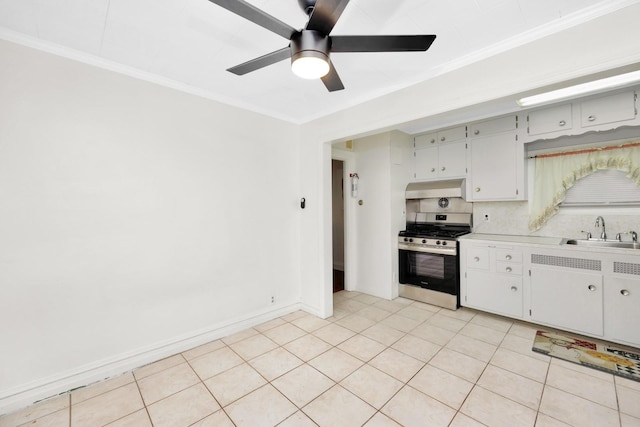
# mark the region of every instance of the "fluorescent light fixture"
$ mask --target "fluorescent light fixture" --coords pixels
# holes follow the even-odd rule
[[[640,70],[589,82],[568,87],[528,97],[522,98],[516,101],[520,107],[525,107],[537,105],[585,94],[603,90],[622,86],[633,82],[640,81]]]
[[[301,54],[301,55],[293,60],[291,66],[293,73],[302,78],[309,79],[317,79],[323,77],[329,72],[330,68],[328,61],[319,55],[309,56]],[[312,53],[317,54],[317,51]]]

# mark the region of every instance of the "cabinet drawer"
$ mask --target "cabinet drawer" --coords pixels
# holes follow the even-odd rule
[[[484,270],[489,270],[489,248],[471,247],[467,254],[467,267],[470,268]]]
[[[522,264],[515,263],[511,262],[497,261],[496,264],[496,273],[503,273],[512,274],[520,276],[522,275]]]
[[[516,251],[509,249],[496,249],[496,261],[500,262],[501,261],[509,262],[514,263],[522,263],[522,252]]]
[[[581,126],[587,127],[624,121],[633,120],[636,114],[635,107],[635,92],[624,92],[617,94],[603,97],[587,101],[581,102]]]
[[[572,104],[567,104],[535,111],[528,114],[528,135],[538,135],[552,132],[565,131],[571,130],[573,126],[572,117]]]
[[[517,120],[515,115],[485,121],[473,124],[470,129],[470,136],[484,136],[503,132],[512,131],[517,129]]]

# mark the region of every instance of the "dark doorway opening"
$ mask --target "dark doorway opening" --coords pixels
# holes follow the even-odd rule
[[[332,159],[332,215],[333,259],[333,293],[344,290],[344,161]]]

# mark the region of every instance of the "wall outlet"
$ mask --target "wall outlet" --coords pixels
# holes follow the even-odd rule
[[[489,214],[484,214],[483,218],[484,222],[490,222]]]
[[[271,304],[274,304],[275,302],[275,297],[273,296],[271,296]]]

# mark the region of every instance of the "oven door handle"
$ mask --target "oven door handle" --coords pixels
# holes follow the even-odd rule
[[[427,253],[444,255],[453,256],[457,256],[457,251],[455,247],[442,248],[436,247],[438,248],[426,248],[402,244],[398,244],[398,249],[403,251],[414,252]]]

